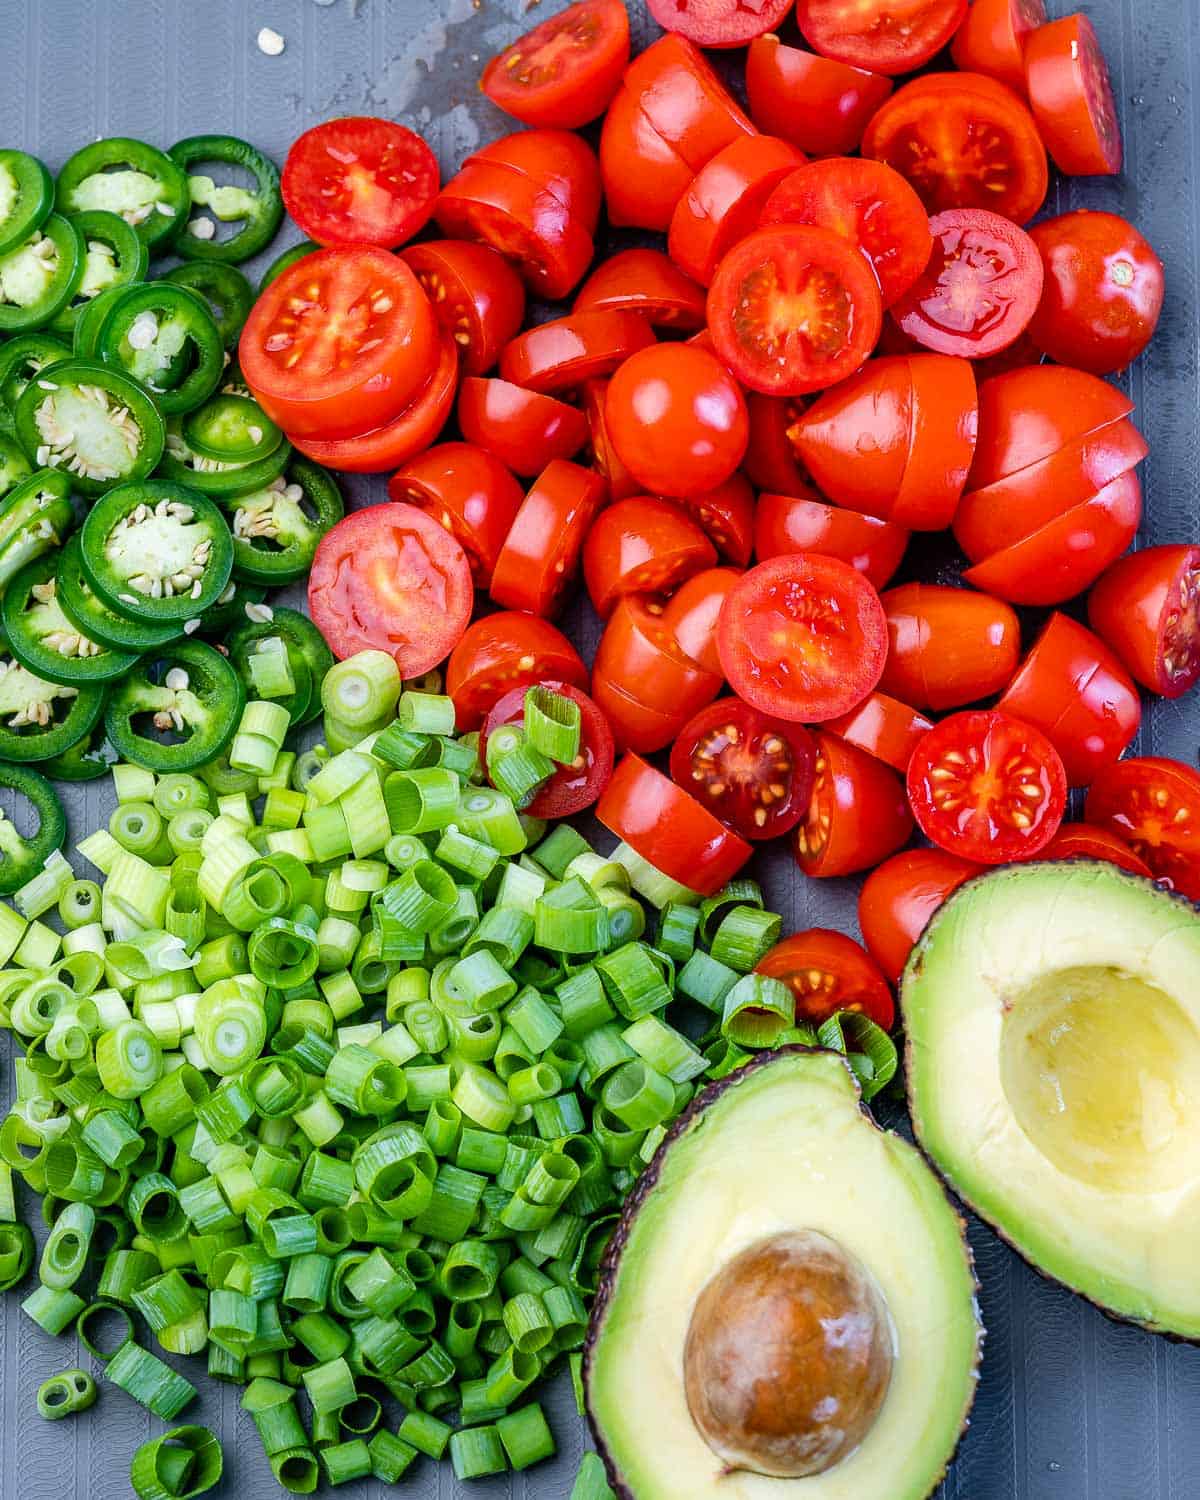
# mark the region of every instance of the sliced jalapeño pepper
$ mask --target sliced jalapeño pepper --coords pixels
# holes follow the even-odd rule
[[[56,792],[44,776],[26,767],[0,764],[0,787],[15,792],[29,802],[37,816],[37,832],[23,837],[12,821],[0,810],[0,894],[8,895],[17,890],[43,868],[49,855],[63,846],[67,827],[65,814]]]
[[[108,609],[94,593],[83,570],[81,534],[75,531],[68,539],[58,554],[57,599],[62,611],[75,627],[91,639],[116,650],[137,654],[157,648],[178,637],[183,630],[176,620],[153,624],[148,622],[131,620]]]
[[[259,284],[259,294],[285,271],[298,261],[323,248],[315,242],[307,239],[282,251],[264,272]]]
[[[274,163],[249,143],[228,135],[201,135],[183,139],[170,148],[170,157],[186,172],[193,214],[178,233],[172,248],[185,259],[240,263],[264,249],[278,230],[283,214],[279,172]],[[211,176],[191,173],[193,167],[216,163],[240,169],[254,176],[254,190],[231,184],[217,185]],[[240,222],[242,226],[227,239],[218,238],[215,220],[221,224]]]
[[[0,760],[19,763],[42,761],[62,753],[87,735],[98,721],[104,706],[105,690],[102,685],[63,685],[40,678],[19,663],[6,645],[0,646]]]
[[[320,688],[325,676],[334,663],[334,657],[319,630],[305,615],[286,607],[277,607],[266,611],[264,618],[248,619],[228,634],[227,642],[230,658],[249,681],[249,657],[263,640],[273,637],[283,639],[294,678],[298,684],[303,676],[302,661],[307,668],[311,684],[311,699],[294,723],[302,724],[310,722],[321,714]]]
[[[142,384],[150,393],[163,413],[169,415],[189,411],[203,403],[218,388],[224,371],[225,353],[221,337],[202,297],[184,287],[166,282],[150,282],[131,287],[112,306],[100,330],[97,348],[100,360]]]
[[[83,274],[84,264],[83,241],[75,225],[59,214],[51,214],[44,223],[0,258],[0,334],[10,335],[24,332],[50,323],[73,296]]]
[[[189,195],[186,174],[169,156],[144,142],[124,137],[113,137],[89,144],[69,158],[57,176],[56,201],[60,213],[75,213],[96,208],[114,212],[135,229],[148,247],[172,236],[188,211]]]
[[[53,208],[55,188],[49,172],[40,160],[16,148],[0,149],[0,255],[4,255],[29,237],[46,219]]]
[[[234,571],[239,577],[277,587],[306,576],[321,538],[344,515],[343,497],[329,472],[308,460],[297,458],[268,487],[221,502],[230,513],[234,544]]]
[[[34,472],[15,436],[0,433],[0,501],[9,495],[15,487],[29,477]]]
[[[28,671],[43,679],[70,686],[108,682],[124,674],[137,661],[137,654],[105,646],[85,635],[64,613],[59,602],[56,578],[60,554],[50,551],[24,565],[9,582],[0,601],[0,616],[12,656]]]
[[[232,576],[230,581],[214,605],[206,611],[199,627],[204,635],[224,644],[228,632],[244,623],[249,617],[246,610],[253,612],[256,606],[262,605],[266,595],[266,589],[259,585],[244,582]]]
[[[247,427],[260,425],[265,439],[273,426],[253,401],[234,380],[227,380],[221,393],[189,416],[189,420],[172,419],[167,428],[166,447],[160,470],[164,477],[186,484],[220,500],[267,487],[282,471],[292,455],[292,445],[284,438],[270,451],[261,456],[247,460],[216,456],[219,438],[231,413],[247,413],[246,407],[231,407],[224,404],[228,396],[251,402],[260,419],[247,423]],[[204,433],[206,453],[193,448],[186,434],[188,429]],[[206,415],[213,402],[220,402],[217,421],[209,423]]]
[[[42,469],[18,484],[0,504],[0,591],[4,588],[16,572],[31,560],[58,547],[74,526],[74,511],[71,501],[71,487],[67,476],[55,471]]]
[[[89,210],[70,216],[70,221],[81,236],[84,257],[82,274],[72,298],[53,320],[51,327],[67,336],[72,334],[82,309],[102,292],[141,281],[146,276],[149,260],[148,249],[135,230],[117,215],[103,210]]]
[[[15,409],[16,402],[28,383],[48,365],[69,358],[70,349],[61,339],[44,333],[26,333],[15,337],[0,346],[0,399],[11,412]]]
[[[247,465],[273,454],[284,440],[282,431],[252,398],[230,393],[221,393],[214,396],[200,408],[182,419],[181,432],[190,449],[201,457],[227,463]]]
[[[273,643],[281,642],[287,654],[288,666],[293,685],[291,693],[272,699],[287,710],[293,726],[307,721],[312,705],[314,686],[313,675],[307,659],[295,641],[270,624],[257,626],[250,630],[239,629],[230,636],[230,660],[242,681],[248,696],[259,696],[253,677],[252,660],[260,650],[278,649]],[[320,703],[318,690],[317,705],[319,711]]]
[[[235,266],[213,261],[192,261],[169,270],[162,279],[171,283],[183,286],[204,299],[226,350],[231,350],[236,346],[241,330],[255,301],[255,294],[245,275]]]
[[[76,357],[90,360],[98,358],[100,332],[109,312],[133,283],[114,286],[102,291],[81,307],[75,320],[72,335],[72,352]]]
[[[245,692],[237,672],[218,651],[200,641],[182,640],[145,656],[113,690],[105,718],[108,738],[121,758],[160,773],[193,770],[218,756],[233,737],[245,702]]]
[[[108,741],[102,720],[74,745],[62,753],[41,763],[40,768],[43,774],[56,781],[71,782],[85,782],[102,779],[120,759]]]

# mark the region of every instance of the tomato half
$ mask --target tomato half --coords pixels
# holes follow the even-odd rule
[[[608,257],[594,269],[576,295],[574,312],[605,310],[642,313],[653,326],[689,331],[703,327],[705,319],[705,291],[660,251],[646,248],[633,248]]]
[[[1149,868],[1153,876],[1194,902],[1200,900],[1200,775],[1190,766],[1167,758],[1145,757],[1115,762],[1102,772],[1088,794],[1085,810],[1086,821],[1110,832],[1123,841]]]
[[[1122,840],[1106,829],[1082,823],[1063,823],[1055,837],[1038,856],[1039,860],[1093,859],[1113,864],[1131,873],[1151,879],[1151,869]]]
[[[983,867],[940,849],[920,848],[898,853],[873,870],[866,878],[859,896],[858,915],[865,946],[888,980],[898,983],[913,948],[929,921],[953,891],[971,877],[982,872]]]
[[[747,57],[746,84],[750,113],[759,129],[792,142],[798,148],[813,156],[843,156],[858,148],[867,122],[890,94],[894,85],[889,78],[783,44],[776,35],[763,35],[751,42]]]
[[[635,90],[623,86],[617,93],[604,118],[599,153],[608,221],[615,226],[633,226],[665,232],[675,205],[695,174],[691,167],[645,116]]]
[[[489,141],[466,161],[500,167],[523,177],[549,192],[575,222],[590,236],[595,233],[602,203],[602,188],[598,160],[591,146],[577,133],[558,129],[532,129],[519,131]]]
[[[437,362],[440,341],[433,308],[412,271],[403,261],[381,249],[366,247],[315,251],[283,272],[261,292],[239,337],[238,358],[245,380],[265,412],[290,435],[330,438],[358,434],[392,420],[418,392]]]
[[[887,653],[887,622],[877,593],[860,572],[838,559],[811,554],[780,556],[750,569],[730,592],[720,614],[717,646],[726,677],[738,695],[765,713],[792,721],[821,722],[849,711],[880,681]]]
[[[289,149],[281,176],[281,191],[288,213],[307,237],[324,246],[369,245],[392,249],[410,239],[429,221],[438,192],[440,177],[437,159],[424,139],[401,124],[376,117],[348,116],[320,123],[301,134]]]
[[[1033,112],[1050,155],[1063,173],[1078,175],[1115,175],[1121,171],[1123,151],[1120,127],[1108,69],[1093,23],[1083,14],[1073,14],[1040,27],[1028,37],[1024,55],[1026,84]]]
[[[1067,793],[1067,779],[1059,753],[1040,730],[1008,715],[994,710],[958,713],[942,721],[924,738],[911,759],[906,777],[909,800],[918,825],[931,841],[952,853],[989,865],[1034,857],[1052,840],[1062,821]]]
[[[550,461],[574,457],[588,440],[587,418],[577,408],[550,396],[528,391],[503,380],[469,377],[462,382],[457,414],[464,439],[491,452],[516,474],[530,478]]]
[[[759,490],[784,495],[807,495],[810,491],[809,477],[797,460],[788,432],[798,419],[803,409],[802,401],[750,391],[747,395],[749,438],[742,468],[752,485]]]
[[[402,254],[426,292],[442,330],[456,342],[465,375],[482,375],[495,364],[501,348],[521,329],[525,310],[525,291],[519,276],[502,255],[489,246],[464,240],[436,240],[407,247]]]
[[[452,652],[446,670],[445,692],[455,701],[458,732],[476,731],[496,701],[509,691],[543,681],[556,680],[586,689],[589,673],[574,647],[554,625],[536,616],[513,612],[500,612],[483,617],[470,625]]]
[[[1047,21],[1044,0],[974,0],[952,42],[951,53],[956,66],[961,70],[988,75],[1022,95],[1026,92],[1023,49],[1030,32]]]
[[[637,55],[625,73],[625,86],[634,94],[651,125],[695,174],[719,151],[739,137],[755,135],[755,127],[734,100],[700,50],[692,42],[675,33],[669,33]]]
[[[941,530],[953,522],[974,458],[978,432],[978,398],[974,368],[970,362],[958,357],[928,354],[909,355],[909,368],[912,379],[912,443],[900,487],[891,509],[891,519],[910,530]]]
[[[793,854],[803,872],[813,878],[831,878],[850,874],[873,867],[902,847],[911,835],[913,824],[901,779],[880,760],[835,736],[818,730],[814,789],[807,813],[793,833]]]
[[[589,461],[606,482],[609,500],[614,501],[638,495],[643,488],[617,454],[608,430],[606,407],[608,379],[598,379],[585,382],[582,391],[583,405],[588,427]]]
[[[895,1023],[894,999],[883,974],[869,955],[855,941],[834,930],[812,928],[792,935],[774,946],[757,965],[755,971],[786,983],[796,996],[796,1023],[818,1026],[838,1012],[847,1010],[863,1014],[887,1032]]]
[[[861,0],[797,0],[796,18],[804,37],[817,52],[852,66],[866,68],[891,75],[912,71],[922,66],[949,42],[966,14],[967,0],[888,0],[887,4],[875,3],[863,4]]]
[[[496,560],[489,592],[494,601],[503,606],[543,616],[555,613],[575,575],[584,539],[605,497],[603,480],[592,471],[563,460],[553,460],[535,481],[525,497]]]
[[[760,494],[755,517],[755,554],[760,562],[782,555],[810,552],[839,559],[860,571],[877,590],[885,587],[900,565],[909,540],[909,532],[892,523],[826,504],[811,489],[808,496]]]
[[[1135,679],[1155,693],[1168,698],[1179,698],[1200,678],[1200,546],[1177,544],[1145,548],[1112,564],[1098,579],[1088,599],[1088,616],[1093,629],[1112,648]]]
[[[661,608],[661,619],[684,655],[719,678],[722,673],[716,638],[718,619],[726,596],[742,575],[732,568],[711,568],[695,574],[682,585]]]
[[[525,811],[529,816],[540,819],[554,819],[573,815],[592,805],[602,793],[611,778],[614,761],[613,737],[604,715],[589,696],[572,683],[551,680],[540,684],[551,691],[576,703],[580,709],[581,723],[580,749],[576,758],[570,765],[559,765],[551,778],[543,784]],[[486,739],[499,726],[524,723],[526,686],[510,690],[499,698],[489,711],[480,734],[479,753],[481,763],[486,764]]]
[[[508,469],[493,454],[467,443],[451,442],[433,446],[406,464],[387,483],[390,499],[413,504],[426,511],[454,536],[466,552],[476,586],[487,588],[499,553],[523,499],[523,489]]]
[[[597,118],[613,98],[630,55],[629,17],[623,0],[581,0],[545,20],[489,60],[480,79],[480,89],[501,109],[530,126],[575,129]]]
[[[918,708],[941,712],[971,703],[1003,690],[1016,670],[1020,648],[1020,629],[1017,617],[1010,605],[982,593],[945,586],[911,582],[882,594],[890,643],[886,666],[879,685],[882,691]]]
[[[918,742],[933,726],[930,720],[913,708],[883,693],[873,692],[856,708],[846,715],[826,723],[825,730],[866,751],[903,774],[906,769]]]
[[[740,473],[734,473],[722,484],[712,489],[680,497],[678,502],[698,523],[722,555],[737,566],[743,567],[749,562],[752,553],[755,500],[750,484]]]
[[[671,626],[641,600],[628,594],[619,600],[600,640],[593,665],[592,692],[598,704],[608,716],[618,746],[647,753],[666,747],[692,715],[712,701],[721,688],[721,677],[710,672],[681,650]]]
[[[423,511],[411,505],[389,502],[352,512],[325,534],[315,553],[307,589],[310,616],[339,659],[370,648],[392,654],[403,677],[414,678],[438,665],[460,641],[471,616],[474,593],[467,556],[452,535]]]
[[[850,241],[829,230],[803,225],[785,224],[753,231],[724,257],[712,281],[707,304],[709,327],[718,356],[747,387],[775,395],[796,395],[827,387],[854,372],[867,359],[878,339],[883,318],[878,282],[868,262]]]
[[[505,346],[500,357],[500,377],[512,383],[545,394],[555,394],[577,387],[588,379],[609,374],[637,351],[655,343],[654,334],[647,320],[639,312],[599,310],[574,314],[538,324],[522,332]]]
[[[717,552],[700,527],[677,506],[656,497],[642,496],[620,500],[600,512],[588,533],[583,552],[583,572],[588,593],[601,619],[607,619],[622,594],[669,592],[693,574],[716,564]]]
[[[781,23],[791,8],[792,0],[755,0],[749,5],[743,0],[647,0],[648,9],[656,22],[666,30],[677,32],[701,47],[722,48],[742,46]]]
[[[887,520],[898,495],[912,447],[919,437],[912,420],[912,374],[908,355],[871,360],[859,371],[816,398],[787,433],[800,461],[823,492],[839,505]]]

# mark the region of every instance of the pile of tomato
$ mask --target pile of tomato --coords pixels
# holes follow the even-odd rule
[[[246,383],[299,449],[333,468],[390,473],[390,502],[349,515],[321,543],[310,582],[311,613],[339,654],[382,646],[411,678],[443,662],[463,732],[519,720],[525,684],[546,681],[582,706],[581,756],[538,791],[533,816],[563,816],[588,808],[660,871],[705,894],[737,874],[757,841],[789,835],[801,870],[818,879],[871,870],[859,909],[867,948],[820,930],[791,938],[779,960],[815,1017],[851,1004],[890,1024],[890,989],[918,932],[946,893],[983,866],[1030,858],[1107,858],[1200,900],[1200,774],[1176,761],[1122,758],[1140,727],[1140,691],[1177,698],[1200,677],[1200,547],[1181,543],[1127,554],[1143,515],[1137,467],[1148,451],[1127,396],[1108,380],[1149,343],[1163,305],[1163,266],[1138,229],[1112,213],[1077,211],[1029,224],[1047,200],[1050,159],[1063,174],[1118,173],[1121,137],[1105,60],[1085,15],[1047,21],[1041,0],[794,0],[795,41],[778,37],[793,0],[648,0],[665,34],[633,60],[623,0],[579,0],[487,63],[481,88],[526,127],[477,149],[445,185],[423,140],[383,120],[334,120],[297,141],[283,175],[286,203],[315,246],[270,284],[248,320],[239,351]],[[893,582],[913,532],[951,531],[968,562],[960,583]],[[590,671],[553,621],[580,575],[604,630]],[[745,111],[699,48],[745,47]],[[600,218],[666,238],[594,260]],[[1028,645],[1014,605],[1056,608]],[[1070,789],[1087,787],[1083,823],[1064,823]],[[527,299],[570,304],[547,321],[529,321]],[[932,845],[903,852],[917,829]]]

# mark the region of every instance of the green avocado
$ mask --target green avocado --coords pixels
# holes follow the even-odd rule
[[[878,1129],[860,1103],[858,1086],[844,1058],[832,1052],[795,1047],[765,1054],[702,1092],[672,1130],[631,1195],[606,1254],[584,1362],[588,1416],[615,1491],[622,1500],[922,1500],[934,1489],[951,1458],[973,1400],[981,1341],[973,1273],[962,1224],[934,1174],[910,1144]]]
[[[1188,1339],[1200,1339],[1200,1288],[1195,1255],[1200,1226],[1200,917],[1189,903],[1108,863],[1082,862],[1015,865],[969,882],[948,899],[912,953],[901,987],[908,1040],[908,1086],[912,1119],[919,1141],[952,1188],[1039,1270],[1122,1318]]]

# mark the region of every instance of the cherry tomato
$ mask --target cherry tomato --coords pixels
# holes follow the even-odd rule
[[[689,331],[703,327],[705,319],[705,291],[660,251],[646,248],[634,248],[610,256],[594,269],[576,295],[573,311],[622,311],[642,313],[653,326]]]
[[[1079,210],[1038,223],[1029,231],[1045,265],[1043,297],[1028,330],[1035,345],[1058,362],[1103,375],[1125,368],[1146,348],[1158,324],[1164,297],[1164,266],[1151,245],[1129,221],[1110,213]]]
[[[891,523],[824,503],[814,490],[807,497],[765,493],[759,496],[755,519],[755,554],[760,562],[782,555],[812,553],[839,559],[860,571],[877,590],[885,587],[899,566],[907,546],[910,533]]]
[[[583,404],[589,431],[589,456],[591,464],[606,482],[609,499],[615,501],[640,494],[642,487],[619,457],[609,435],[606,412],[608,379],[596,379],[585,382],[582,390]]]
[[[1023,224],[1034,216],[1045,200],[1049,181],[1046,152],[1030,109],[1011,90],[984,75],[967,73],[933,73],[909,82],[887,100],[869,123],[863,139],[863,156],[885,161],[910,181],[932,214],[955,208],[985,208]]]
[[[622,0],[582,0],[540,23],[490,60],[481,75],[480,89],[500,108],[529,126],[576,129],[601,115],[617,90],[630,54],[629,16]]]
[[[655,343],[654,334],[647,320],[637,312],[601,310],[574,314],[532,326],[507,344],[500,355],[500,377],[530,390],[551,394],[573,389],[589,378],[609,374],[637,351]]]
[[[834,735],[817,730],[814,792],[806,814],[794,832],[793,851],[800,868],[810,877],[833,878],[871,868],[905,845],[914,828],[901,779],[878,759]]]
[[[982,870],[982,866],[939,849],[919,848],[895,854],[868,875],[860,893],[858,908],[859,923],[866,948],[888,980],[898,984],[912,950],[932,917],[954,890]]]
[[[666,231],[675,205],[694,175],[692,168],[659,133],[643,111],[636,91],[622,86],[605,115],[599,151],[605,200],[609,221],[614,226],[634,226],[657,231]]]
[[[1139,683],[1165,698],[1179,698],[1200,678],[1200,547],[1178,544],[1146,548],[1112,564],[1099,578],[1088,599],[1088,617],[1093,628]]]
[[[792,0],[756,0],[748,6],[743,0],[647,0],[648,9],[656,22],[665,30],[677,32],[701,47],[722,48],[742,46],[781,23],[791,8]]]
[[[483,617],[471,624],[452,652],[446,669],[445,691],[455,702],[458,732],[476,731],[496,701],[509,691],[544,681],[561,681],[586,690],[588,672],[574,647],[556,626],[536,616],[513,612],[500,612]]]
[[[395,122],[374,117],[352,116],[329,120],[307,130],[290,146],[281,176],[281,191],[288,213],[307,237],[324,246],[374,246],[391,249],[410,239],[429,221],[438,192],[440,175],[436,157],[421,136]]]
[[[623,463],[648,491],[666,495],[684,495],[697,490],[709,490],[725,482],[739,465],[749,437],[745,403],[737,383],[716,357],[689,344],[662,344],[641,350],[626,361],[611,378],[606,397],[606,424],[614,446]]]
[[[1154,877],[1193,901],[1200,900],[1200,777],[1194,769],[1178,761],[1157,757],[1144,757],[1115,762],[1102,772],[1088,794],[1085,810],[1086,821],[1115,835],[1143,860]]]
[[[958,69],[992,77],[1022,96],[1025,92],[1023,49],[1030,32],[1047,21],[1044,0],[974,0],[952,42],[951,54]]]
[[[450,442],[431,447],[401,468],[387,484],[390,499],[419,506],[455,536],[467,556],[476,586],[488,587],[498,554],[523,500],[523,489],[507,468],[491,453],[466,443]]]
[[[1026,84],[1034,116],[1052,158],[1063,173],[1078,175],[1115,175],[1121,171],[1123,156],[1121,133],[1108,68],[1092,22],[1086,15],[1076,14],[1042,25],[1027,38],[1024,54]]]
[[[1100,770],[1123,754],[1136,735],[1141,724],[1141,706],[1135,686],[1114,654],[1089,630],[1061,613],[1053,614],[996,707],[1041,730],[1060,753],[1070,786],[1089,786]]]
[[[755,129],[696,45],[676,33],[668,33],[635,58],[625,73],[625,87],[632,91],[655,132],[676,151],[694,175],[719,151],[739,137],[755,135]]]
[[[786,983],[796,995],[796,1023],[818,1026],[842,1010],[862,1013],[887,1032],[895,1023],[894,999],[883,974],[868,954],[853,940],[834,930],[815,928],[793,934],[774,946],[757,965],[755,971]]]
[[[527,493],[498,556],[489,591],[493,600],[504,607],[546,616],[556,612],[574,576],[585,537],[605,497],[603,480],[590,470],[563,460],[552,460]]]
[[[392,654],[403,677],[414,678],[438,665],[459,642],[470,619],[474,594],[468,561],[460,545],[444,528],[415,506],[390,502],[352,512],[325,534],[315,552],[308,587],[309,614],[339,659],[370,648]]]
[[[911,759],[906,776],[909,800],[919,828],[939,847],[986,865],[1034,857],[1052,840],[1063,818],[1068,783],[1059,752],[1041,731],[1000,711],[958,712],[941,722],[924,738]]]
[[[749,421],[749,440],[742,468],[754,488],[781,495],[806,495],[810,493],[809,477],[797,460],[788,432],[798,419],[803,409],[802,401],[750,391],[746,396]]]
[[[240,335],[238,357],[245,380],[268,416],[291,435],[331,438],[358,434],[392,420],[420,390],[437,362],[439,347],[438,325],[425,293],[407,264],[383,250],[366,247],[313,252],[284,271],[260,295]]]
[[[781,43],[776,35],[764,35],[751,42],[747,56],[746,84],[751,116],[759,129],[792,142],[796,147],[814,156],[843,156],[859,147],[867,122],[893,90],[891,79]]]
[[[908,357],[912,382],[912,413],[913,441],[901,483],[891,510],[891,520],[912,530],[934,530],[946,528],[953,520],[974,459],[978,429],[978,398],[974,370],[969,360],[948,356],[919,354]]]
[[[685,581],[661,608],[661,619],[684,655],[717,677],[722,675],[716,637],[718,619],[726,596],[742,575],[737,570],[719,567],[703,570]]]
[[[815,51],[849,65],[892,75],[912,71],[922,66],[949,42],[966,14],[967,0],[894,0],[886,5],[875,3],[864,5],[861,0],[797,0],[796,17],[802,33]]]
[[[708,671],[682,651],[669,624],[635,596],[621,597],[602,634],[593,665],[592,692],[598,704],[607,714],[618,746],[648,753],[668,745],[691,716],[714,699],[721,687],[721,677]]]
[[[607,619],[622,594],[669,592],[691,575],[716,564],[717,552],[702,530],[677,506],[655,497],[641,496],[617,501],[599,514],[588,533],[583,554],[584,579],[593,604],[601,619]]]
[[[926,267],[933,245],[928,216],[916,192],[901,175],[883,162],[862,159],[832,158],[805,164],[783,179],[764,205],[761,224],[803,223],[832,231],[861,249],[877,275],[884,305],[889,307],[911,287]]]
[[[582,137],[570,131],[554,129],[534,129],[518,131],[488,142],[467,161],[499,165],[544,187],[589,236],[595,234],[602,202],[602,186],[597,156]]]
[[[882,691],[918,708],[941,712],[986,698],[1006,687],[1016,670],[1020,648],[1020,627],[1015,613],[1008,604],[984,594],[946,586],[912,583],[887,591],[881,597],[886,614],[890,645],[887,662],[879,685]]]
[[[1151,879],[1150,868],[1120,839],[1106,829],[1082,823],[1063,823],[1056,836],[1038,856],[1038,860],[1065,860],[1083,858],[1111,863],[1131,873]]]
[[[526,478],[535,475],[549,460],[570,458],[584,446],[588,433],[587,419],[578,409],[552,397],[528,391],[502,380],[469,377],[462,382],[457,415],[462,434],[468,441],[494,454],[516,473]]]
[[[805,225],[785,224],[756,230],[741,241],[723,258],[710,287],[708,302],[709,327],[718,356],[747,387],[775,395],[797,395],[826,387],[856,371],[870,354],[880,335],[882,308],[878,283],[867,261],[850,241],[829,230]]]
[[[866,751],[901,773],[905,771],[918,742],[926,732],[933,727],[932,722],[916,710],[883,693],[873,692],[856,708],[847,714],[826,724],[827,731]]]
[[[519,276],[500,253],[486,245],[463,240],[437,240],[410,246],[401,254],[425,290],[443,332],[451,337],[458,348],[464,374],[477,377],[495,365],[500,349],[520,330],[525,313],[525,292]]]
[[[879,681],[887,654],[886,621],[878,594],[860,572],[838,559],[812,554],[779,556],[748,571],[728,595],[718,623],[718,651],[727,678],[737,694],[765,713],[794,721],[821,722],[851,710]]]
[[[540,684],[551,691],[576,703],[581,712],[581,732],[579,753],[571,765],[560,765],[549,780],[542,785],[525,811],[529,816],[540,819],[554,819],[573,815],[592,805],[599,797],[611,778],[614,760],[613,738],[606,719],[589,696],[572,683],[551,680]],[[486,744],[488,736],[499,726],[524,723],[526,686],[511,689],[498,699],[488,713],[480,736],[479,751],[481,763],[486,763]]]
[[[979,358],[1000,352],[1016,341],[1032,320],[1041,296],[1044,276],[1041,258],[1031,237],[1008,219],[982,209],[956,209],[942,212],[929,221],[935,245],[928,265],[892,309],[899,327],[921,346],[942,354]]]
[[[698,523],[723,556],[742,568],[749,562],[752,550],[755,507],[753,492],[748,482],[737,472],[713,489],[680,497],[678,502]]]

